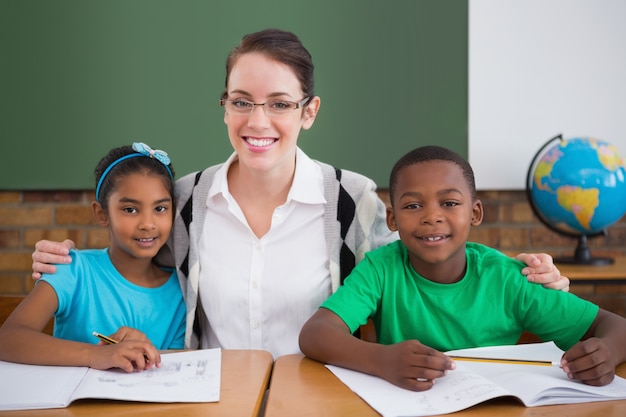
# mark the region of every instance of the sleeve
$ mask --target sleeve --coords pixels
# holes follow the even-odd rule
[[[382,292],[382,286],[379,279],[380,273],[368,255],[365,259],[356,266],[344,282],[321,306],[335,313],[342,319],[349,329],[351,333],[355,332],[360,326],[366,324],[367,320],[377,311],[379,305]]]
[[[198,172],[192,172],[177,180],[175,184],[174,194],[175,202],[175,211],[173,227],[167,242],[159,251],[155,257],[155,263],[160,266],[170,268],[176,266],[175,257],[175,243],[179,241],[180,245],[178,249],[179,253],[186,253],[189,247],[188,240],[189,242],[188,226],[191,221],[191,212],[189,204],[192,196],[193,188],[197,180]]]
[[[599,310],[598,306],[571,293],[547,289],[540,285],[533,284],[521,279],[515,280],[522,286],[519,296],[515,301],[518,310],[518,314],[523,324],[525,329],[533,333],[543,340],[553,340],[560,349],[567,350],[580,340],[588,330],[597,316]]]
[[[367,235],[369,251],[383,246],[399,238],[397,233],[390,230],[387,225],[386,216],[386,207],[384,203],[380,198],[376,190],[376,185],[372,180],[367,179],[361,200],[357,204],[357,217],[360,223],[365,225],[369,225],[369,232]],[[357,252],[357,259],[363,259],[365,253]]]
[[[47,282],[53,288],[56,293],[58,301],[58,308],[55,317],[68,317],[71,313],[71,307],[79,290],[78,276],[83,268],[82,259],[77,250],[71,250],[69,254],[72,260],[70,264],[63,264],[56,265],[57,271],[53,274],[43,274],[40,280]]]

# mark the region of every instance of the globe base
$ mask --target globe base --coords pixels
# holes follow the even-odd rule
[[[614,263],[614,259],[609,257],[592,257],[587,242],[587,235],[582,235],[579,239],[578,244],[573,257],[555,257],[554,260],[555,263],[584,265],[597,266],[609,265]]]

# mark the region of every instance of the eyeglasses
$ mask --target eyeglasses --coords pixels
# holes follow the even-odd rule
[[[303,106],[309,101],[310,97],[304,97],[301,101],[297,102],[282,100],[273,100],[263,103],[256,103],[243,99],[236,99],[234,100],[220,99],[220,106],[224,107],[227,112],[238,115],[250,115],[254,110],[256,106],[262,106],[267,117],[272,117],[283,116]]]

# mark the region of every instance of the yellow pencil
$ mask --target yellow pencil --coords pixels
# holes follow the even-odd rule
[[[118,341],[103,334],[94,331],[93,330],[92,335],[109,344],[115,344],[119,343]],[[149,358],[144,354],[144,359],[148,362],[149,362]]]
[[[100,333],[99,333],[93,330],[92,335],[109,344],[116,344],[119,342],[118,341]]]
[[[463,356],[450,356],[452,359],[462,361],[480,362],[493,363],[512,364],[525,365],[548,366],[555,366],[560,367],[560,362],[547,361],[539,360],[515,359],[499,358],[475,357]]]

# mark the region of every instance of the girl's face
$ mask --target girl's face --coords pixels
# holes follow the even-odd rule
[[[256,106],[250,115],[231,114],[226,110],[224,120],[228,128],[229,139],[239,158],[239,164],[253,170],[264,171],[280,169],[293,171],[298,137],[301,128],[307,129],[312,126],[319,107],[320,99],[314,96],[305,107],[296,109],[286,114],[268,117],[263,106]],[[271,100],[280,100],[299,102],[305,97],[297,77],[289,66],[270,59],[260,53],[247,53],[238,58],[229,75],[227,93],[227,100],[243,99],[255,103],[264,103]]]
[[[461,278],[465,267],[465,244],[468,238],[471,226],[479,225],[482,221],[482,203],[478,200],[473,200],[470,189],[460,167],[453,162],[436,160],[406,166],[399,171],[395,192],[393,208],[387,208],[387,222],[390,229],[397,230],[409,253],[409,258],[414,269],[424,277],[440,282],[444,280],[456,280]]]
[[[135,173],[118,179],[116,188],[109,197],[108,206],[108,214],[100,212],[97,218],[101,219],[101,224],[109,227],[111,244],[109,250],[111,258],[118,261],[130,258],[135,259],[139,258],[152,259],[161,247],[166,243],[171,231],[173,220],[173,201],[162,177],[144,173]]]

